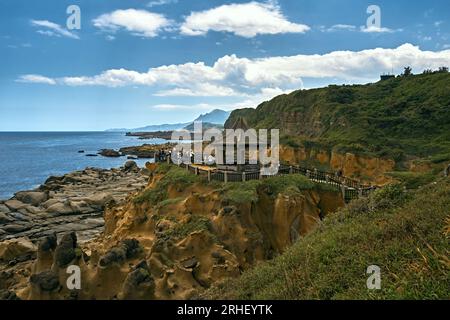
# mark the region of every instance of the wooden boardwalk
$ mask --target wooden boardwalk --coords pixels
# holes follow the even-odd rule
[[[349,202],[354,199],[367,196],[378,188],[375,186],[370,186],[361,184],[357,181],[346,177],[337,175],[333,173],[321,171],[315,169],[311,169],[298,166],[289,166],[281,165],[276,176],[292,174],[300,174],[306,177],[315,183],[326,184],[335,187],[337,191],[340,191],[345,201]],[[218,181],[226,183],[233,183],[264,179],[274,176],[267,176],[261,175],[259,171],[253,172],[236,172],[222,171],[214,169],[207,170],[199,166],[181,163],[177,166],[184,168],[193,174],[201,176],[210,181]],[[168,157],[167,162],[172,163]]]

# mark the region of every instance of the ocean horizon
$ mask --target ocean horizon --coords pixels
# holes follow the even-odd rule
[[[145,143],[136,137],[127,137],[124,132],[92,131],[0,131],[0,200],[5,200],[11,198],[18,191],[34,189],[44,182],[50,176],[60,176],[73,171],[82,170],[88,167],[94,167],[107,169],[120,167],[127,161],[126,157],[115,158],[97,157],[87,157],[86,154],[95,154],[102,149],[117,149],[128,146],[141,145]],[[165,143],[163,139],[144,140],[146,144],[155,144]],[[135,160],[139,166],[143,166],[150,159],[140,159]]]

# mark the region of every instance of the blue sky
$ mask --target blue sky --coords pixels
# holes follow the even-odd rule
[[[46,1],[0,0],[0,131],[100,130],[117,127],[131,128],[152,124],[184,122],[215,108],[231,109],[243,107],[256,107],[258,103],[294,89],[319,87],[334,83],[365,83],[377,80],[379,74],[393,69],[397,73],[406,65],[412,65],[414,72],[450,64],[450,3],[446,0],[411,1],[319,0],[242,1],[196,0],[86,0],[80,1],[50,0]],[[67,15],[66,10],[69,5],[78,5],[81,10],[81,30],[66,30]],[[381,26],[368,30],[366,20],[370,15],[366,11],[369,5],[378,5],[381,10]]]

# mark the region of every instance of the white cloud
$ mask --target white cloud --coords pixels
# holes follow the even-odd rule
[[[133,35],[145,37],[156,37],[161,32],[170,26],[173,23],[164,16],[164,15],[143,10],[129,9],[124,10],[117,10],[100,16],[93,20],[94,26],[106,32],[110,32],[114,33],[121,29],[124,29],[132,33]]]
[[[263,88],[261,91],[251,96],[245,97],[244,98],[232,103],[207,103],[195,104],[191,105],[189,104],[185,105],[177,104],[159,104],[150,107],[153,109],[161,111],[193,110],[201,110],[210,111],[215,109],[228,110],[233,110],[243,108],[254,108],[263,102],[271,99],[282,94],[288,94],[293,90],[283,90],[279,88]]]
[[[55,36],[60,37],[62,36],[74,39],[79,39],[78,35],[74,33],[69,31],[58,24],[52,22],[47,20],[31,20],[31,22],[32,26],[37,27],[46,28],[43,30],[41,29],[37,30],[38,33],[49,36]]]
[[[38,75],[30,74],[28,75],[24,75],[19,77],[19,79],[17,79],[17,82],[28,83],[39,83],[44,84],[55,85],[56,83],[57,82],[53,79],[44,76]]]
[[[130,85],[151,85],[155,83],[155,80],[152,75],[124,69],[114,69],[103,72],[99,75],[92,77],[83,76],[79,77],[65,77],[58,80],[63,84],[71,86],[90,86],[94,85],[101,86],[118,87]]]
[[[147,7],[161,6],[163,5],[174,4],[178,3],[178,0],[156,0],[154,1],[150,1],[147,5]]]
[[[220,103],[195,105],[169,104],[158,105],[152,107],[159,110],[178,110],[192,108],[211,110],[215,108],[230,110],[238,108],[254,107],[280,94],[287,93],[295,89],[303,88],[302,78],[331,79],[335,82],[362,83],[377,81],[380,74],[393,68],[399,72],[406,66],[411,66],[413,70],[436,69],[442,66],[450,66],[450,50],[434,51],[423,51],[419,47],[409,44],[405,44],[396,48],[390,49],[378,48],[359,51],[336,51],[325,54],[282,56],[256,59],[240,58],[234,55],[227,55],[208,65],[202,62],[155,67],[144,72],[122,69],[112,69],[93,76],[74,76],[58,78],[50,78],[40,75],[23,75],[16,81],[23,82],[53,84],[73,86],[105,86],[112,87],[135,86],[146,86],[151,87],[155,95],[163,97],[178,97],[182,96],[199,97],[220,97]],[[222,101],[232,101],[226,104]]]
[[[402,29],[391,29],[386,27],[382,27],[370,26],[371,27],[364,26],[360,26],[359,29],[355,25],[341,24],[336,24],[330,27],[322,26],[318,27],[320,31],[325,32],[330,32],[347,31],[351,32],[358,31],[365,33],[391,33],[400,32],[404,30]]]
[[[393,33],[398,31],[402,31],[401,29],[397,30],[389,29],[391,28],[381,27],[371,26],[369,27],[365,26],[361,26],[360,28],[361,32],[366,33]]]
[[[275,2],[261,3],[253,1],[248,3],[223,5],[209,10],[198,12],[192,12],[185,20],[181,27],[181,33],[185,35],[194,36],[204,35],[211,31],[234,33],[236,35],[248,38],[263,34],[300,33],[304,33],[310,29],[307,25],[292,23],[283,15],[279,6]]]
[[[43,35],[52,36],[60,37],[60,35],[55,33],[55,32],[48,30],[37,30],[36,32]]]
[[[228,55],[220,58],[211,65],[200,62],[156,67],[144,72],[122,69],[112,69],[93,76],[74,76],[50,79],[58,84],[73,86],[107,86],[112,87],[135,86],[151,86],[157,96],[231,97],[249,98],[265,93],[275,94],[277,92],[301,88],[303,85],[302,78],[329,79],[336,79],[356,83],[370,82],[378,79],[380,74],[390,69],[401,70],[405,66],[410,65],[414,70],[435,69],[444,65],[450,66],[450,50],[436,51],[422,51],[419,47],[409,44],[405,44],[397,48],[391,49],[376,48],[359,51],[339,51],[323,54],[270,57],[257,59],[240,58],[235,55]]]
[[[357,29],[357,27],[353,25],[343,24],[336,24],[331,27],[327,28],[322,28],[322,31],[330,32],[343,31],[356,31]]]
[[[159,96],[164,97],[169,96],[174,97],[178,96],[205,97],[222,97],[233,96],[240,95],[231,88],[223,86],[213,84],[205,83],[201,83],[189,88],[176,88],[167,90],[163,90],[156,93],[155,96]]]

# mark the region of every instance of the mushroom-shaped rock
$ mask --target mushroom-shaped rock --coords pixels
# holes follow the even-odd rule
[[[121,264],[127,259],[133,258],[139,254],[142,250],[138,240],[134,239],[125,239],[120,242],[117,246],[113,247],[100,259],[99,264],[101,267],[105,267],[113,263],[117,263]]]
[[[34,273],[36,273],[50,269],[53,263],[54,258],[53,255],[57,246],[57,239],[56,232],[52,234],[47,236],[42,239],[41,240],[38,247],[37,256],[33,269]]]
[[[57,267],[61,268],[65,267],[71,263],[77,256],[77,238],[75,232],[71,232],[64,235],[61,240],[59,244],[56,248],[54,258],[54,262]]]
[[[57,238],[56,233],[54,233],[50,235],[45,237],[40,241],[38,249],[41,252],[48,252],[55,249],[57,246]]]
[[[30,277],[30,281],[32,285],[43,291],[50,292],[55,290],[60,287],[58,286],[60,285],[58,277],[56,274],[50,271],[45,271],[38,274],[34,274]]]
[[[146,261],[142,261],[128,274],[123,284],[122,291],[119,297],[122,299],[150,299],[154,298],[155,287],[155,283],[150,273],[150,271]]]

